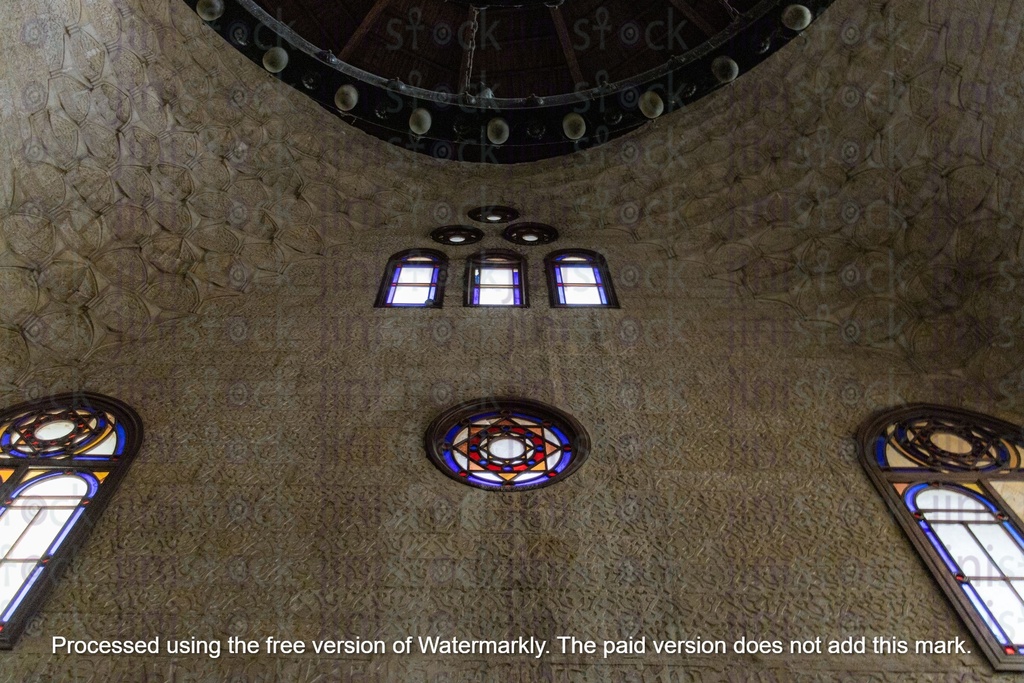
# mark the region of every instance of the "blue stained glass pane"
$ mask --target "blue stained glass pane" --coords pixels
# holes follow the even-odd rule
[[[566,304],[566,298],[564,286],[559,286],[557,290],[558,292],[559,302],[562,304]]]
[[[513,284],[518,287],[520,283],[519,271],[517,270],[513,270]]]
[[[113,454],[117,456],[123,455],[127,438],[126,432],[123,426],[118,423],[115,428],[117,439],[117,445]]]
[[[79,507],[66,524],[64,528],[48,550],[47,554],[51,555],[56,552],[57,548],[61,545],[65,538],[72,529],[79,518],[84,512],[84,507]]]
[[[562,445],[567,445],[570,443],[570,439],[555,425],[551,425],[549,428],[558,438]]]
[[[930,525],[923,521],[919,523],[926,536],[933,546],[946,566],[950,573],[955,574],[959,571],[959,568],[946,551],[942,544],[931,529]]]
[[[607,305],[608,303],[607,296],[605,290],[603,286],[598,288],[598,289],[601,300],[602,305]]]
[[[563,278],[562,271],[561,267],[557,266],[554,269],[555,277],[557,284],[562,285],[563,283]]]
[[[42,565],[36,568],[22,587],[18,594],[4,614],[2,618],[5,623],[10,620],[12,616],[28,592],[39,577],[46,566]]]
[[[1009,644],[1009,640],[1003,631],[995,621],[985,603],[977,593],[974,587],[968,584],[962,584],[962,588],[977,611],[992,633],[1004,648]]]
[[[600,273],[599,269],[595,267],[593,270],[595,280],[599,285],[603,284]]]

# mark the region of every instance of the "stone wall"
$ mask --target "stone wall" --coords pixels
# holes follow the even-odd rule
[[[147,442],[114,501],[13,652],[4,654],[4,680],[572,681],[779,680],[997,680],[983,656],[816,656],[475,658],[409,657],[67,657],[50,655],[50,638],[196,637],[397,638],[412,634],[468,637],[713,638],[970,637],[862,472],[850,440],[858,424],[879,408],[920,400],[968,407],[1018,422],[1024,420],[1021,116],[1024,8],[1014,3],[837,3],[797,41],[726,89],[603,148],[522,168],[446,164],[381,143],[346,126],[232,51],[181,2],[49,0],[0,8],[0,134],[7,163],[0,166],[0,392],[7,403],[78,387],[130,402],[144,418]],[[618,311],[549,309],[540,248],[526,248],[533,305],[520,311],[461,308],[462,259],[476,247],[444,247],[453,262],[444,309],[384,310],[371,307],[387,257],[404,248],[434,246],[427,233],[486,202],[510,204],[563,233],[553,248],[593,248],[607,256],[622,307]],[[559,485],[511,496],[473,490],[443,477],[424,457],[421,437],[432,417],[456,402],[490,394],[525,395],[566,409],[587,427],[595,447],[583,469]],[[494,229],[478,247],[504,246]]]

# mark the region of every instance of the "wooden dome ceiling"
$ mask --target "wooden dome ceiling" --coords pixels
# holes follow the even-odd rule
[[[498,98],[546,97],[629,79],[666,63],[670,58],[682,55],[728,29],[734,21],[757,4],[755,0],[632,0],[628,2],[606,2],[602,0],[567,0],[561,3],[524,0],[478,3],[430,0],[258,0],[259,5],[308,41],[356,67],[386,79],[441,92],[477,94],[486,87]]]
[[[805,0],[800,4],[786,4],[786,0],[634,0],[611,3],[599,0],[186,0],[214,29],[246,56],[351,124],[393,144],[443,159],[497,163],[526,162],[561,155],[605,142],[693,102],[747,72],[806,28],[833,0]]]

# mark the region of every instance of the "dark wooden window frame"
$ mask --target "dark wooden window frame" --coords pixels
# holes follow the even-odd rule
[[[1024,532],[1024,523],[993,487],[991,482],[1024,481],[1024,467],[977,470],[950,471],[926,466],[912,469],[882,467],[878,461],[878,450],[888,443],[886,432],[889,426],[917,418],[943,420],[975,426],[1017,444],[1024,444],[1024,431],[1021,427],[980,413],[938,405],[920,403],[878,413],[864,423],[858,433],[858,440],[861,462],[871,480],[930,572],[976,640],[994,668],[999,671],[1024,671],[1024,654],[1007,654],[991,633],[960,583],[962,577],[952,574],[921,527],[922,521],[915,517],[894,484],[962,485],[977,484],[985,496],[1018,532]]]
[[[95,493],[84,506],[80,517],[66,529],[64,538],[54,554],[45,561],[38,578],[25,593],[9,620],[0,631],[0,649],[11,649],[58,580],[62,570],[84,543],[111,499],[140,448],[143,440],[143,427],[140,417],[132,408],[119,400],[93,393],[75,393],[58,395],[13,406],[0,411],[0,426],[22,413],[83,406],[113,415],[117,423],[124,427],[124,444],[120,455],[109,459],[88,461],[70,458],[18,457],[8,455],[6,451],[0,450],[0,467],[16,470],[0,487],[0,499],[6,509],[25,472],[31,468],[42,468],[66,472],[83,472],[106,471],[107,475]]]
[[[552,308],[609,308],[616,309],[620,307],[614,288],[606,260],[600,253],[583,249],[565,249],[549,253],[545,258],[545,269],[548,286],[550,304]],[[558,285],[554,269],[561,264],[556,260],[566,256],[578,256],[586,259],[588,264],[597,269],[600,275],[608,304],[564,304],[559,301],[558,292]]]
[[[418,248],[401,251],[391,256],[387,262],[375,302],[375,307],[392,309],[413,308],[442,308],[448,271],[448,257],[442,252],[432,249],[422,249]],[[396,269],[404,264],[407,260],[418,256],[426,256],[436,260],[438,271],[436,294],[431,303],[422,305],[388,305],[387,298]]]

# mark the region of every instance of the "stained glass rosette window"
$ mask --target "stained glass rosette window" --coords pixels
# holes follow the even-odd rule
[[[581,425],[565,413],[533,401],[510,399],[494,399],[468,402],[438,417],[427,432],[427,450],[435,464],[447,475],[469,485],[487,489],[511,491],[540,487],[561,480],[575,471],[587,456],[589,440]]]
[[[872,421],[861,433],[862,453],[869,474],[921,555],[996,669],[1024,671],[1024,501],[1024,432],[1020,427],[980,414],[929,405],[917,405],[887,413]]]
[[[112,399],[91,394],[75,394],[19,405],[0,413],[0,592],[0,647],[11,648],[59,570],[93,525],[138,448],[142,435],[141,423],[132,409]]]

